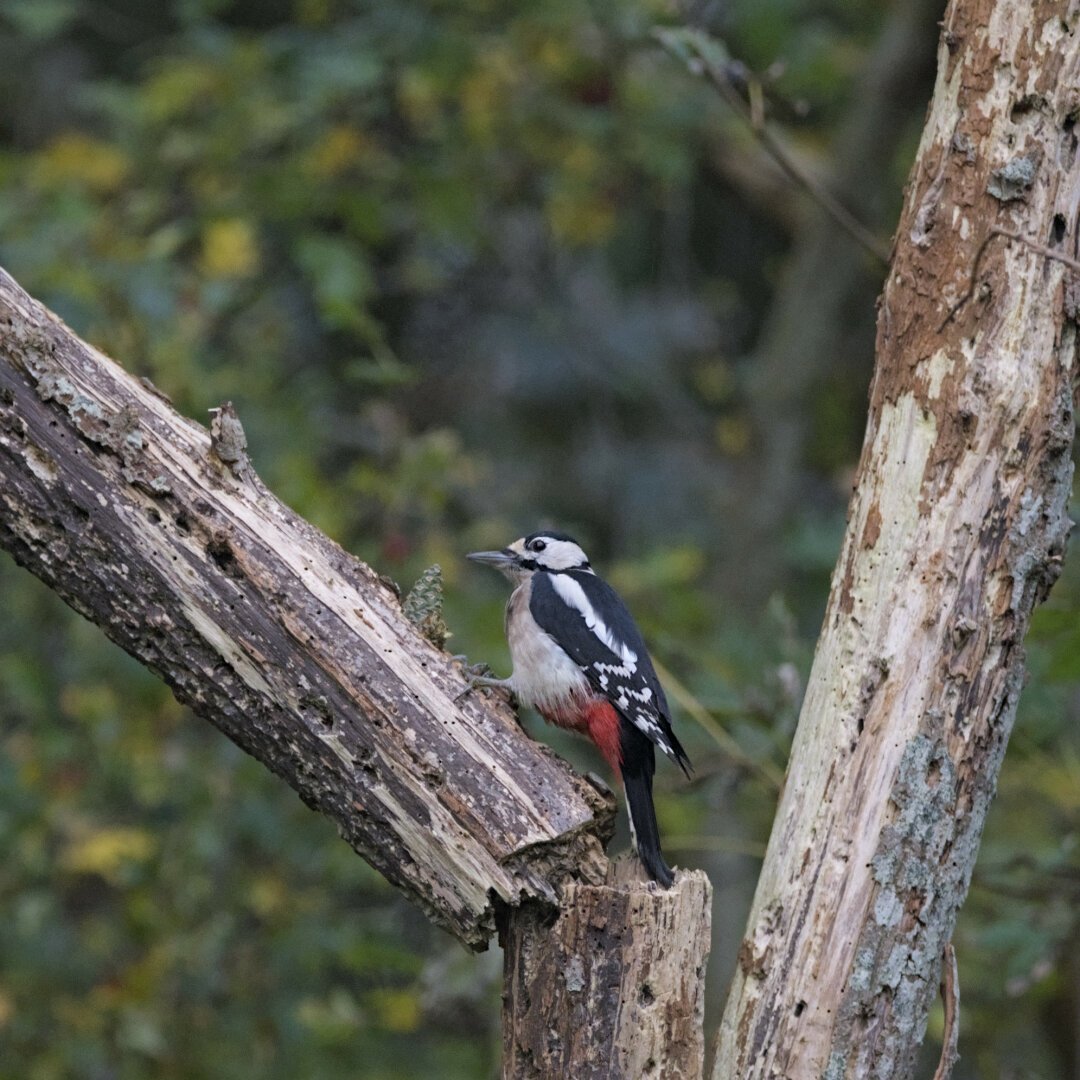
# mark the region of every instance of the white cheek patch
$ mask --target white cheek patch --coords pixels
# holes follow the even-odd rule
[[[551,575],[551,583],[562,600],[581,615],[590,631],[605,645],[623,661],[622,667],[598,664],[593,665],[598,671],[602,668],[614,674],[628,676],[636,670],[638,656],[634,651],[620,641],[603,621],[593,607],[580,584],[571,577],[561,574]]]
[[[536,553],[536,560],[541,568],[555,571],[579,568],[585,570],[588,561],[587,557],[579,545],[572,541],[545,539],[545,549],[540,553]],[[592,573],[591,568],[586,571]]]

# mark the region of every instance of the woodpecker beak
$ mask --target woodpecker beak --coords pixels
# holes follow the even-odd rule
[[[514,564],[518,557],[515,552],[507,548],[499,551],[488,551],[476,552],[467,554],[466,558],[472,561],[489,565],[499,569],[504,569]]]

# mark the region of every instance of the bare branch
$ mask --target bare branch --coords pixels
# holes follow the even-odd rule
[[[1017,242],[1045,258],[1058,262],[1080,273],[1080,262],[1042,244],[1020,235],[1015,232],[998,227],[992,227],[981,242],[973,259],[969,285],[966,291],[951,307],[938,329],[939,333],[946,327],[975,294],[979,272],[984,256],[991,241],[998,237]]]
[[[889,265],[889,249],[840,202],[828,188],[802,166],[767,125],[764,116],[763,95],[760,81],[740,69],[746,82],[750,100],[746,102],[733,84],[728,71],[728,59],[722,45],[700,30],[689,28],[674,29],[662,28],[654,31],[654,37],[671,52],[688,64],[691,71],[706,78],[715,88],[728,106],[745,124],[773,160],[790,180],[803,190],[858,244],[882,265]]]

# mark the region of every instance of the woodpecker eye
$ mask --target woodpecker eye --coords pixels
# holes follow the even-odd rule
[[[546,543],[542,540],[538,539],[533,541],[530,545],[531,550],[538,553],[544,551],[546,547]]]

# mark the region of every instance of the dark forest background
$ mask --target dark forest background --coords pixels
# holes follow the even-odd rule
[[[853,240],[773,159],[730,103],[657,38],[655,29],[690,27],[711,36],[732,83],[807,176],[833,191],[887,251],[931,88],[941,0],[611,0],[427,0],[0,0],[0,263],[89,340],[164,390],[195,419],[227,398],[237,403],[259,473],[286,502],[405,587],[430,563],[443,565],[453,648],[506,672],[502,582],[461,559],[546,524],[573,531],[633,608],[656,655],[697,773],[692,785],[661,764],[658,803],[669,856],[709,871],[716,888],[708,1025],[715,1028],[759,866],[838,547],[863,427],[883,262]],[[0,1076],[37,1079],[495,1077],[498,1066],[499,952],[472,957],[408,906],[282,784],[174,702],[166,690],[4,556],[0,581]],[[957,941],[962,999],[959,1079],[1080,1077],[1080,573],[1073,558],[1031,635],[1029,682]],[[532,729],[583,768],[604,769],[590,749],[532,722]],[[932,1018],[926,1061],[935,1061],[941,1010]]]

